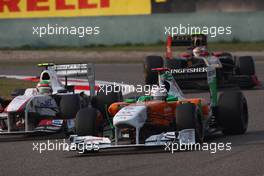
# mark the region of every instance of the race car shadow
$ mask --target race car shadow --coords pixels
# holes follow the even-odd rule
[[[166,153],[170,154],[170,152],[165,151],[164,148],[157,148],[155,149],[135,149],[123,150],[125,149],[119,150],[111,150],[95,152],[88,153],[82,154],[77,154],[70,156],[69,157],[69,158],[80,157],[92,157],[109,156],[113,156],[130,155],[144,155],[158,153]]]
[[[68,137],[64,134],[53,134],[39,135],[35,135],[31,134],[33,135],[0,135],[0,142],[11,142],[28,141],[45,140],[49,140],[62,139]]]
[[[210,143],[211,142],[221,142],[225,143],[230,142],[232,143],[232,146],[244,146],[249,145],[264,144],[264,130],[260,130],[258,131],[251,131],[244,133],[246,134],[238,135],[224,135],[220,133],[215,134],[207,138],[206,142]]]

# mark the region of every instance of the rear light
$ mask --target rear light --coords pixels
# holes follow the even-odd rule
[[[52,125],[52,120],[41,120],[38,125],[39,126],[45,126]]]
[[[255,74],[254,76],[253,74],[252,79],[253,81],[256,86],[259,86],[260,84],[260,82]]]

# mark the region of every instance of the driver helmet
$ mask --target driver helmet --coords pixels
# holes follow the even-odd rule
[[[167,96],[168,96],[168,92],[167,92],[166,88],[156,87],[157,88],[153,88],[151,92],[151,96],[152,96],[154,100],[166,100]]]
[[[193,50],[193,54],[195,57],[199,57],[208,55],[208,52],[206,48],[204,47],[195,47]]]
[[[50,81],[44,80],[43,80],[39,82],[36,87],[38,92],[41,94],[46,95],[46,94],[48,95],[52,94],[52,89],[50,85]]]

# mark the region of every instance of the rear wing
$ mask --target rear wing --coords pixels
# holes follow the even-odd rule
[[[56,72],[58,76],[76,77],[86,76],[88,73],[88,64],[66,64],[62,65],[56,65],[50,66],[49,65],[48,70],[52,70]]]
[[[42,63],[37,65],[39,66],[37,67],[43,67],[45,71],[46,70],[50,70],[55,71],[58,76],[59,76],[66,77],[64,76],[71,77],[77,77],[86,76],[88,72],[89,69],[88,65],[90,64],[64,64],[56,65],[53,63]]]
[[[200,46],[207,46],[207,36],[203,34],[193,34],[191,35],[182,35],[168,36],[167,39],[167,44],[166,49],[167,47],[166,53],[166,57],[170,59],[172,58],[172,46],[188,46],[192,48],[194,48]]]
[[[203,34],[195,34],[191,35],[182,35],[168,36],[168,40],[171,40],[171,46],[191,46],[195,47],[200,46],[207,46],[207,36]]]
[[[66,64],[56,65],[52,63],[45,63],[41,64],[38,64],[39,67],[45,67],[45,70],[48,70],[56,72],[56,75],[59,77],[65,77],[65,84],[67,87],[67,78],[70,77],[86,77],[88,80],[90,88],[90,95],[95,95],[95,73],[94,64],[91,63],[87,64]]]

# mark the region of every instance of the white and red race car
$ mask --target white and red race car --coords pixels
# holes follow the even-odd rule
[[[113,92],[106,92],[105,90],[106,85],[111,85],[111,82],[95,81],[94,66],[93,64],[71,64],[65,65],[43,64],[39,64],[39,66],[44,68],[39,77],[2,75],[2,77],[13,78],[38,82],[39,81],[48,81],[52,91],[50,94],[40,94],[37,90],[37,88],[29,88],[23,91],[16,91],[17,95],[5,108],[4,112],[0,113],[0,134],[20,134],[43,133],[57,133],[59,132],[70,133],[74,131],[75,127],[74,119],[79,110],[86,107],[91,106],[98,110],[98,116],[105,117],[106,115],[105,108],[114,102],[122,100],[122,92],[118,92],[111,90]],[[76,77],[84,77],[85,79],[77,78]],[[73,80],[68,77],[75,77]]]

